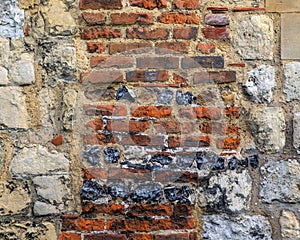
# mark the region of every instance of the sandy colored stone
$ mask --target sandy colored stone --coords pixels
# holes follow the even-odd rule
[[[34,7],[35,4],[39,4],[39,0],[20,0],[18,1],[19,3],[19,7],[23,9],[28,9]]]
[[[300,1],[294,0],[266,0],[266,10],[269,12],[300,12]]]
[[[6,68],[0,66],[0,85],[7,85],[8,83],[8,72]]]
[[[31,84],[35,82],[35,75],[33,62],[26,60],[21,60],[14,63],[11,69],[11,77],[12,81],[16,83],[18,85],[26,85]]]
[[[300,223],[297,219],[297,218],[293,212],[287,210],[283,210],[282,212],[279,220],[281,228],[281,235],[283,239],[299,239],[300,237]]]

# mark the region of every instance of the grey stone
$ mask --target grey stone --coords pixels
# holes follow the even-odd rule
[[[300,100],[300,62],[291,62],[284,65],[284,70],[285,80],[283,86],[283,91],[286,95],[286,100],[289,102],[293,100]]]
[[[262,65],[248,72],[248,80],[245,82],[244,87],[246,92],[250,97],[251,100],[256,103],[263,103],[265,102],[270,103],[272,100],[272,90],[276,87],[275,76],[275,68],[269,65]]]
[[[300,112],[296,112],[298,113],[294,113],[293,120],[293,145],[296,149],[298,154],[300,154]]]
[[[14,63],[12,68],[11,71],[11,77],[12,81],[19,85],[26,85],[31,84],[35,82],[35,75],[33,62],[32,62],[28,60],[21,60]]]
[[[160,185],[158,184],[152,183],[147,184],[139,185],[133,192],[131,196],[131,198],[132,200],[137,202],[145,200],[149,200],[158,201],[162,198],[162,189]]]
[[[31,193],[29,187],[29,183],[26,181],[13,180],[10,180],[6,181],[1,181],[0,184],[0,216],[7,215],[20,214],[25,212],[26,214],[26,208],[27,210],[30,206],[31,202]]]
[[[173,96],[173,92],[170,90],[166,90],[162,92],[157,96],[157,99],[158,103],[163,104],[170,104],[172,102]]]
[[[24,20],[24,10],[19,9],[17,0],[3,0],[1,1],[0,2],[0,36],[3,37],[19,38],[24,36],[23,30]]]
[[[59,214],[60,212],[56,207],[50,204],[43,202],[38,201],[34,203],[34,209],[33,207],[34,215],[38,216],[42,216],[54,214]]]
[[[96,165],[99,164],[101,152],[100,153],[100,148],[97,146],[87,146],[85,150],[83,151],[82,155],[84,160],[85,160],[92,165]]]
[[[261,183],[260,196],[263,202],[270,203],[277,201],[291,203],[300,202],[300,188],[299,190],[300,182],[300,177],[299,179],[300,171],[300,164],[295,160],[281,160],[279,161],[269,160],[265,165],[261,167],[262,182]]]
[[[0,107],[2,112],[6,114],[0,114],[0,124],[5,126],[9,128],[28,128],[29,117],[27,111],[25,101],[25,96],[23,93],[21,88],[15,87],[3,87],[1,88],[0,89]]]
[[[9,62],[10,48],[10,43],[9,39],[5,38],[0,38],[0,61],[2,66],[4,67],[8,67]]]
[[[8,70],[7,72],[6,68],[0,66],[0,85],[7,85],[8,83]]]
[[[231,31],[233,46],[236,51],[240,54],[243,59],[255,60],[256,59],[263,59],[265,60],[273,58],[273,50],[275,39],[274,41],[273,21],[269,16],[265,15],[247,15],[237,13],[233,19],[231,26]]]
[[[285,144],[285,130],[286,128],[284,112],[282,108],[276,107],[255,107],[251,109],[248,121],[248,125],[251,132],[255,139],[258,148],[261,152],[270,153],[274,153],[282,151]]]
[[[256,239],[272,240],[272,230],[267,218],[263,216],[257,215],[250,216],[246,215],[242,215],[237,217],[231,217],[227,215],[204,215],[203,239],[216,240],[226,240],[230,239],[235,240],[258,240]]]
[[[39,145],[35,145],[37,146],[27,147],[23,148],[13,159],[11,163],[10,170],[13,175],[25,175],[30,174],[28,175],[49,174],[65,174],[69,172],[69,160],[61,153],[53,152],[49,152],[47,148]]]
[[[64,128],[67,130],[71,130],[73,129],[74,119],[74,114],[77,97],[77,93],[76,90],[72,89],[67,89],[63,94],[63,99],[65,107],[65,110],[63,114],[63,120]]]
[[[279,219],[281,230],[281,235],[284,240],[295,239],[300,239],[300,222],[292,211],[284,210],[281,213],[280,219]]]
[[[221,172],[210,178],[209,181],[205,196],[207,204],[207,208],[216,211],[224,210],[234,212],[239,212],[243,210],[248,210],[250,202],[252,186],[252,180],[249,174],[246,170],[240,172],[228,170],[225,173]]]

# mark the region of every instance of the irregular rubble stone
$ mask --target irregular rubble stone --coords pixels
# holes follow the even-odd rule
[[[27,213],[28,212],[31,202],[31,192],[29,187],[29,183],[27,181],[13,180],[10,180],[6,181],[1,181],[0,184],[0,216],[3,215],[21,214],[23,212],[27,209]]]
[[[54,214],[59,214],[60,212],[55,206],[48,203],[37,201],[34,204],[34,209],[33,207],[34,215],[38,216],[42,216]]]
[[[284,112],[282,108],[276,107],[256,107],[252,109],[248,121],[248,125],[251,132],[255,139],[258,149],[263,152],[270,153],[274,153],[282,151],[285,144],[285,130],[286,128]]]
[[[24,18],[24,10],[19,9],[17,0],[2,0],[0,3],[0,10],[1,8],[0,17],[0,37],[6,37],[19,38],[24,36],[23,32]]]
[[[154,184],[146,184],[138,186],[134,191],[131,196],[131,199],[136,202],[146,200],[159,201],[162,197],[162,190],[160,185],[158,184]]]
[[[246,93],[249,95],[251,100],[256,103],[261,103],[265,102],[270,103],[272,100],[272,94],[273,96],[272,90],[276,87],[275,76],[275,68],[269,65],[262,65],[248,72],[248,79],[245,83],[244,85]]]
[[[234,49],[240,54],[243,59],[255,60],[256,59],[272,59],[273,55],[274,39],[273,23],[272,19],[268,16],[264,15],[253,15],[237,14],[234,20],[234,24],[231,24],[232,30],[231,32],[232,36],[232,40]]]
[[[103,154],[104,152],[104,158],[106,162],[111,163],[117,163],[121,156],[121,154],[119,150],[115,148],[111,147],[107,147],[109,148],[104,149]]]
[[[34,175],[43,174],[65,174],[69,172],[69,160],[65,158],[65,156],[61,153],[54,152],[50,153],[45,147],[39,145],[35,145],[37,146],[23,148],[12,160],[10,168],[12,175],[23,175],[30,174]]]
[[[85,160],[92,165],[95,165],[99,164],[100,158],[100,148],[97,146],[88,146],[83,152],[83,159]]]
[[[119,88],[116,93],[116,100],[125,100],[131,102],[135,102],[136,97],[134,93],[130,90],[129,90],[124,86],[120,88]]]
[[[289,102],[293,100],[300,100],[300,62],[291,62],[284,65],[284,72],[285,80],[283,86],[283,91],[286,95],[286,100]]]
[[[95,200],[99,198],[104,197],[107,195],[107,191],[106,191],[105,187],[101,186],[101,185],[94,181],[89,181],[85,180],[83,185],[80,191],[80,195],[82,200]]]
[[[168,187],[164,189],[164,193],[166,197],[166,199],[173,202],[174,201],[178,201],[178,203],[185,204],[189,204],[191,203],[189,199],[190,195],[190,191],[188,186],[184,186],[180,188],[176,187],[172,186],[174,187]]]
[[[169,165],[173,160],[170,156],[162,154],[157,154],[153,156],[152,156],[150,160],[150,162],[153,162],[158,163],[162,165]]]
[[[8,70],[7,72],[6,68],[0,66],[0,85],[7,85],[8,83]]]
[[[0,105],[1,111],[5,113],[0,115],[0,124],[6,126],[10,128],[28,128],[29,117],[26,108],[25,100],[25,96],[23,93],[21,88],[15,87],[2,87],[4,88],[0,88]],[[21,117],[16,117],[16,116],[20,116]]]
[[[75,106],[77,98],[77,91],[73,89],[67,89],[63,94],[63,99],[65,106],[65,110],[63,114],[63,120],[64,128],[67,130],[72,130],[73,124],[74,115],[75,110]]]
[[[8,67],[9,59],[10,47],[10,43],[9,39],[5,38],[0,38],[0,61],[2,66],[7,67]]]
[[[300,180],[299,176],[300,172],[300,163],[296,160],[278,160],[280,161],[269,160],[265,165],[261,167],[262,182],[261,183],[260,195],[263,202],[270,203],[275,200],[282,202],[293,203],[300,202],[300,190],[299,188],[300,184]]]
[[[26,85],[31,84],[35,82],[35,78],[34,67],[33,62],[26,60],[21,60],[14,63],[12,68],[11,71],[11,75],[12,81],[19,85]]]
[[[250,199],[251,198],[252,180],[249,174],[246,170],[240,172],[228,170],[225,172],[218,173],[210,178],[209,181],[205,196],[207,203],[207,207],[209,210],[216,211],[225,210],[233,212],[237,212],[249,209]]]
[[[204,215],[203,239],[208,239],[213,240],[218,239],[222,240],[228,239],[251,240],[263,239],[266,240],[272,240],[272,232],[270,224],[267,219],[268,218],[258,215],[249,216],[245,215],[242,215],[238,217],[231,217],[227,215]]]
[[[187,92],[183,94],[182,91],[178,90],[176,93],[176,102],[180,105],[185,105],[192,104],[193,102],[193,94],[189,92]]]
[[[170,104],[172,102],[173,96],[173,92],[170,90],[166,90],[162,92],[157,96],[157,99],[158,103],[163,104]]]
[[[281,213],[280,219],[279,220],[281,228],[281,235],[283,239],[298,239],[300,235],[300,223],[299,221],[293,212],[287,210],[283,210]]]
[[[113,182],[109,187],[109,192],[111,196],[115,199],[118,197],[119,197],[125,200],[126,199],[129,197],[129,190],[127,186],[122,182]]]
[[[293,145],[296,149],[298,154],[300,154],[300,112],[296,112],[298,113],[294,113],[293,122]]]

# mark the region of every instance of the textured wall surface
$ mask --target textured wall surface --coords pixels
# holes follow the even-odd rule
[[[300,59],[298,47],[299,6],[292,1],[258,0],[6,0],[0,2],[0,215],[0,239],[57,240],[186,240],[205,239],[216,240],[239,239],[300,239],[300,136],[300,78]]]

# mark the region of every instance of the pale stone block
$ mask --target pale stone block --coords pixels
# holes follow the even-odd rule
[[[283,239],[299,239],[300,235],[300,223],[297,219],[297,218],[293,212],[285,210],[283,210],[281,214],[279,222],[280,222],[281,230],[281,235]]]
[[[269,12],[300,12],[300,1],[296,0],[266,0],[266,10]]]
[[[289,101],[296,100],[300,100],[300,62],[291,62],[289,63],[284,65],[284,74],[285,78],[283,86],[283,91],[286,95],[286,101],[291,102]]]
[[[19,85],[27,85],[31,84],[35,82],[35,77],[34,66],[32,62],[27,60],[21,60],[14,63],[11,71],[11,75],[12,81]]]
[[[300,112],[296,113],[294,113],[293,124],[293,144],[296,149],[299,155],[300,153]]]
[[[8,83],[8,70],[7,72],[6,68],[0,66],[0,85],[7,85]]]

